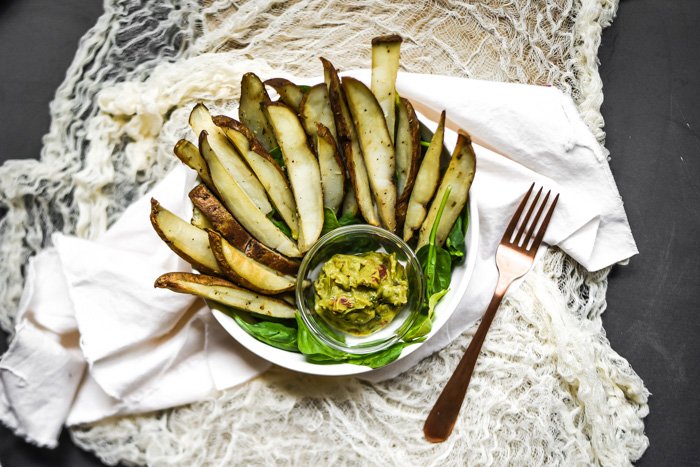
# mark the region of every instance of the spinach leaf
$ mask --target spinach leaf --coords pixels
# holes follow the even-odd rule
[[[399,342],[386,349],[378,352],[366,355],[358,356],[348,359],[347,362],[352,364],[368,366],[372,368],[380,368],[394,361],[398,358],[405,347],[413,343],[414,342]]]
[[[298,85],[298,86],[303,93],[304,93],[308,92],[311,88],[311,86],[305,85]]]
[[[429,298],[436,293],[444,290],[448,288],[450,284],[452,271],[451,267],[452,263],[450,254],[442,248],[438,247],[431,247],[431,245],[425,245],[416,252],[416,256],[423,269],[426,282],[426,298]],[[429,256],[433,248],[433,257]]]
[[[446,250],[436,244],[436,236],[438,227],[451,191],[451,187],[448,187],[445,192],[441,201],[439,207],[436,217],[432,226],[428,244],[420,248],[416,253],[416,255],[423,270],[426,283],[426,297],[430,298],[434,294],[448,288],[451,280],[451,256]]]
[[[347,359],[351,355],[332,348],[326,345],[316,338],[309,330],[297,312],[296,317],[298,328],[297,339],[297,343],[299,351],[307,356],[310,361],[319,362],[330,362]]]
[[[450,289],[446,288],[429,296],[428,304],[428,317],[431,321],[434,316],[434,311],[437,304],[440,300]]]
[[[280,323],[268,321],[262,321],[255,323],[248,323],[237,314],[233,314],[232,317],[238,324],[242,328],[249,334],[259,340],[269,345],[280,349],[294,352],[298,352],[297,341],[297,329]]]
[[[404,340],[408,342],[420,342],[424,336],[426,336],[432,329],[432,322],[427,314],[421,313],[411,327],[404,336]]]
[[[266,217],[271,220],[274,225],[278,228],[288,237],[292,240],[292,235],[291,230],[284,220],[283,221],[277,212],[274,208],[270,213],[268,213]]]
[[[270,156],[274,159],[283,170],[286,170],[286,166],[284,160],[281,150],[279,146],[277,146],[269,152]]]
[[[339,227],[340,227],[339,223],[335,214],[330,208],[324,206],[324,222],[320,236],[322,236],[331,231]]]
[[[464,208],[460,216],[456,221],[446,240],[446,249],[450,255],[454,263],[460,261],[465,257],[466,253],[465,237],[469,223],[469,218],[468,203]]]
[[[462,217],[460,216],[456,221],[446,240],[445,247],[453,260],[458,260],[464,257],[465,251],[465,245],[464,230],[462,224]]]
[[[361,223],[361,219],[357,217],[346,214],[342,216],[338,219],[334,211],[328,207],[324,207],[324,224],[321,232],[321,236],[339,227],[355,224]]]
[[[428,148],[430,145],[430,141],[425,141],[421,140],[420,145],[425,148]]]
[[[362,219],[359,217],[351,215],[346,213],[347,214],[342,215],[340,219],[338,219],[339,226],[344,226],[362,223]]]
[[[324,344],[315,337],[308,329],[298,313],[296,316],[298,327],[297,342],[299,351],[305,355],[308,361],[320,364],[347,363],[368,366],[372,368],[378,368],[392,362],[400,356],[402,349],[411,343],[405,342],[399,342],[384,350],[366,355],[355,355],[336,350]]]

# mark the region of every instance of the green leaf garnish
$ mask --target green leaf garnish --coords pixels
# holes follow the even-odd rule
[[[467,204],[453,226],[446,240],[445,247],[452,259],[453,263],[456,263],[462,260],[466,255],[466,249],[465,238],[469,222],[469,217],[468,204]]]
[[[450,288],[447,288],[433,294],[429,297],[428,304],[428,317],[431,321],[434,316],[434,311],[436,306],[443,296],[447,294]]]
[[[346,214],[342,216],[338,219],[334,211],[328,207],[324,207],[324,224],[321,232],[321,236],[339,227],[348,225],[357,224],[362,222],[361,218]]]
[[[267,321],[262,321],[255,323],[248,323],[236,314],[232,314],[233,319],[249,334],[264,343],[280,349],[294,352],[298,352],[297,341],[297,329],[277,322]]]
[[[429,334],[432,329],[432,322],[426,313],[421,313],[411,327],[404,336],[404,341],[415,341],[419,342],[421,338]]]
[[[316,338],[308,329],[298,313],[296,316],[298,327],[298,340],[297,340],[299,351],[305,355],[308,360],[314,363],[324,364],[347,363],[368,366],[372,368],[378,368],[394,361],[399,357],[403,348],[413,342],[399,342],[384,350],[370,354],[364,355],[355,355],[336,350],[326,345]]]
[[[275,160],[282,169],[286,169],[286,168],[283,156],[281,150],[279,146],[277,146],[269,152],[270,156]]]
[[[416,253],[416,255],[423,270],[426,283],[426,298],[430,298],[431,296],[448,288],[451,280],[451,256],[446,250],[436,245],[436,238],[437,230],[449,196],[451,192],[451,187],[447,187],[440,204],[437,215],[432,226],[428,244],[421,247]]]
[[[266,217],[279,229],[288,237],[293,240],[291,230],[284,220],[280,217],[276,210],[273,209],[270,213],[268,213]]]

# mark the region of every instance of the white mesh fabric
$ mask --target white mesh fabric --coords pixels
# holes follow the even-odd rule
[[[266,77],[288,73],[300,76],[320,76],[319,54],[345,69],[367,67],[371,37],[397,32],[406,39],[401,49],[404,70],[558,86],[574,98],[585,121],[601,142],[604,136],[599,108],[603,98],[596,57],[602,28],[613,20],[617,0],[485,1],[475,2],[437,1],[414,4],[366,0],[277,2],[273,1],[210,2],[106,0],[104,15],[84,38],[51,107],[52,124],[39,161],[13,161],[0,168],[0,201],[9,211],[0,224],[0,324],[9,331],[22,285],[22,270],[27,258],[45,246],[54,230],[92,239],[107,228],[131,201],[149,189],[176,162],[171,154],[173,143],[186,134],[186,118],[193,101],[203,99],[217,109],[228,109],[238,93],[241,74],[253,70]],[[472,337],[469,332],[401,377],[379,384],[304,376],[277,369],[207,401],[159,413],[119,418],[71,430],[76,443],[97,453],[105,462],[162,465],[349,464],[432,465],[625,465],[641,456],[648,443],[642,429],[648,392],[628,363],[611,349],[601,324],[608,270],[589,274],[556,249],[502,305],[486,342],[454,435],[446,443],[434,445],[423,442],[421,426],[431,405]]]

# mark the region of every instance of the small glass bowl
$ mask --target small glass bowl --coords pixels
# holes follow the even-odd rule
[[[425,284],[422,269],[412,249],[402,240],[392,233],[381,228],[368,225],[351,225],[338,228],[323,236],[306,254],[299,268],[296,286],[296,302],[302,319],[312,334],[327,346],[346,353],[363,355],[386,349],[401,339],[411,327],[419,315],[423,301]],[[323,264],[336,254],[357,254],[375,251],[385,253],[396,253],[398,261],[404,266],[408,283],[408,301],[389,324],[373,333],[365,336],[358,336],[341,331],[331,326],[320,316],[314,310],[315,299],[314,282],[318,277]]]

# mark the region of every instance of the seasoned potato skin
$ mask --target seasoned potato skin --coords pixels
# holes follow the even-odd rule
[[[372,194],[377,205],[379,214],[383,227],[392,232],[396,230],[396,209],[397,193],[395,181],[395,156],[394,147],[381,106],[372,91],[362,82],[351,77],[343,77],[342,85],[357,135],[360,144]]]
[[[452,187],[436,233],[436,243],[442,247],[452,227],[466,205],[469,191],[476,171],[476,158],[469,133],[459,129],[458,139],[449,164],[434,198],[427,216],[421,227],[417,248],[428,243],[433,224],[442,198],[448,187]]]
[[[379,220],[372,197],[368,176],[361,151],[337,72],[331,62],[321,57],[322,62],[329,89],[329,97],[336,124],[337,142],[341,149],[350,181],[354,191],[356,203],[363,218],[370,225],[379,226]]]
[[[209,228],[208,232],[212,252],[221,268],[230,279],[235,283],[245,288],[264,294],[275,294],[289,291],[293,289],[294,285],[294,281],[285,287],[281,288],[270,288],[270,284],[267,278],[278,278],[279,276],[271,273],[270,271],[255,265],[255,260],[243,254],[243,252],[230,245],[222,236]],[[235,268],[239,265],[252,264],[260,274],[256,273],[247,278],[237,272]],[[226,253],[226,248],[232,249],[229,251],[236,254],[235,258],[239,258],[233,263],[229,263]]]
[[[265,316],[289,319],[293,319],[296,312],[294,305],[277,298],[264,295],[237,286],[229,281],[217,277],[201,274],[195,274],[179,272],[170,272],[162,275],[155,280],[154,287],[159,288],[165,288],[175,292],[194,295],[245,311]]]
[[[300,104],[305,94],[299,86],[289,80],[282,78],[273,78],[264,81],[264,84],[273,88],[279,94],[282,101],[294,109],[298,111],[300,107]]]
[[[402,231],[410,196],[413,189],[420,162],[421,148],[420,125],[417,116],[413,107],[408,99],[400,98],[400,105],[407,115],[408,134],[396,135],[396,146],[400,144],[399,138],[407,138],[406,143],[408,147],[410,161],[409,161],[405,184],[402,188],[397,201],[396,213],[397,219],[397,232]]]
[[[164,209],[156,199],[152,198],[151,203],[150,221],[154,229],[164,243],[175,253],[190,264],[197,270],[207,274],[220,276],[225,274],[223,272],[215,261],[205,264],[193,258],[187,251],[188,245],[179,245],[168,237],[162,228],[160,216]],[[194,226],[190,227],[193,229],[201,230]],[[186,224],[190,224],[181,219],[179,220]]]
[[[215,230],[219,232],[228,242],[248,256],[282,273],[293,275],[297,273],[300,263],[281,254],[267,247],[251,236],[210,190],[205,185],[201,184],[190,191],[189,197],[192,202],[212,224]]]
[[[250,72],[243,75],[241,83],[241,96],[239,104],[239,120],[253,131],[259,141],[267,151],[272,151],[277,145],[273,131],[262,110],[262,106],[271,102],[264,85],[258,76]]]

